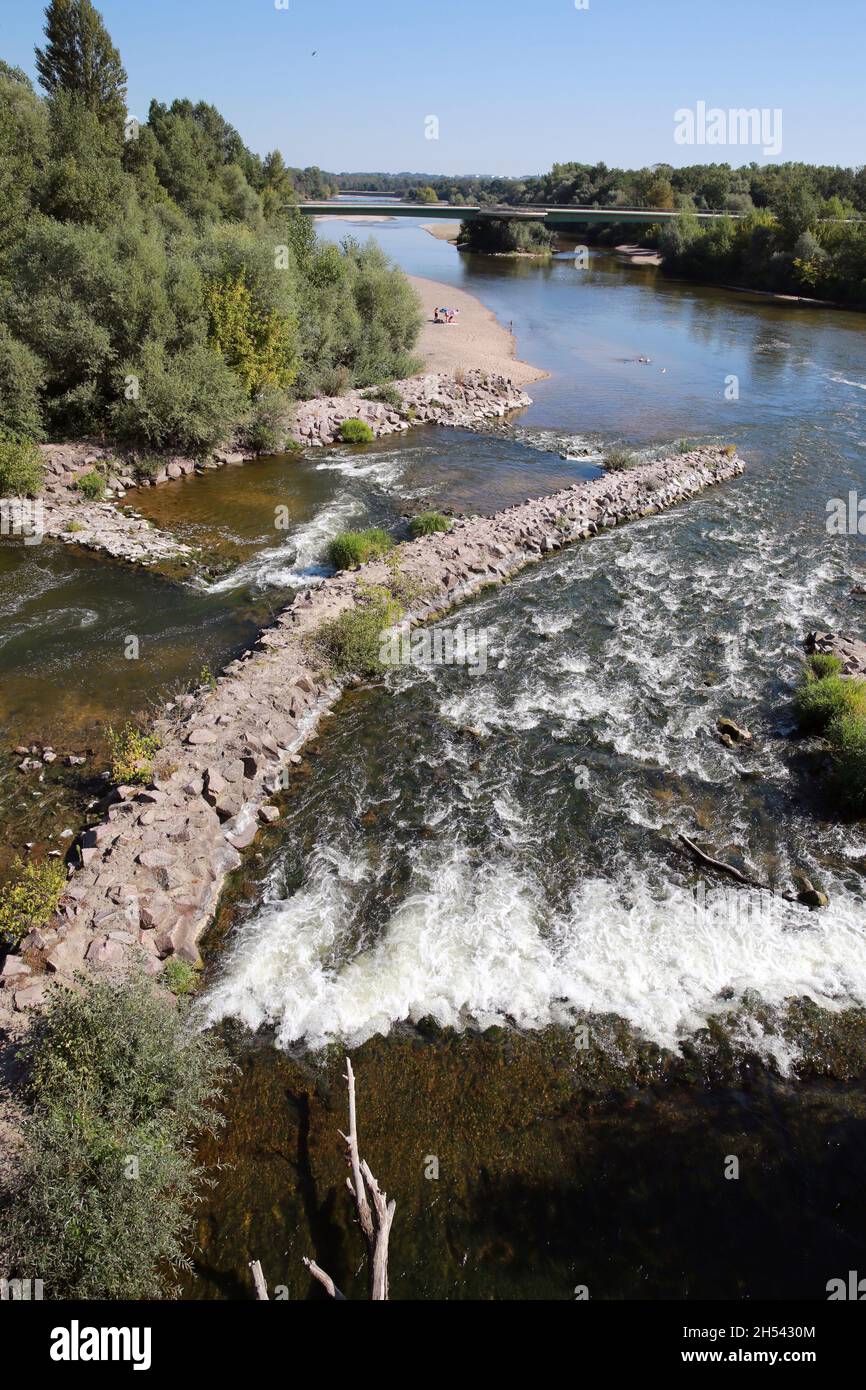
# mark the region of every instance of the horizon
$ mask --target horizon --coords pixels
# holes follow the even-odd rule
[[[144,121],[151,99],[169,103],[180,98],[213,103],[258,155],[279,148],[287,164],[338,173],[422,173],[439,177],[526,177],[568,162],[634,169],[653,165],[806,163],[860,168],[866,107],[860,72],[866,18],[841,0],[827,0],[806,52],[801,29],[814,23],[814,8],[803,0],[767,0],[758,14],[747,0],[731,0],[721,21],[697,15],[685,0],[669,0],[650,11],[636,0],[539,0],[531,9],[515,0],[477,0],[470,13],[455,0],[408,13],[394,0],[377,0],[360,11],[347,0],[334,0],[327,13],[307,0],[260,0],[244,7],[233,0],[191,0],[182,10],[158,0],[146,8],[104,0],[97,5],[120,51],[129,77],[128,112]],[[756,142],[678,143],[678,116],[701,105],[724,114],[754,110],[778,118],[781,148]],[[0,56],[35,79],[34,47],[42,40],[44,4],[28,0],[0,22]]]

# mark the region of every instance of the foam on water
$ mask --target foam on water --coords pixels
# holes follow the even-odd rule
[[[310,521],[288,534],[284,544],[260,552],[225,575],[213,581],[198,580],[199,585],[211,594],[228,593],[242,588],[263,589],[314,585],[334,571],[322,558],[328,544],[358,513],[358,502],[349,492],[340,493]]]
[[[831,1010],[866,998],[866,953],[862,948],[862,905],[845,899],[819,916],[764,894],[720,892],[701,901],[682,887],[652,888],[639,878],[583,881],[565,912],[552,913],[538,882],[507,859],[483,866],[459,846],[444,862],[418,863],[405,897],[372,942],[352,942],[352,891],[369,872],[367,866],[326,845],[312,856],[306,885],[288,900],[267,902],[240,936],[226,971],[205,1002],[209,1022],[236,1016],[251,1028],[272,1025],[282,1047],[302,1042],[314,1049],[336,1040],[352,1047],[400,1022],[431,1016],[445,1027],[482,1027],[508,1022],[528,1030],[571,1021],[579,1012],[614,1013],[661,1046],[672,1048],[729,1005],[725,996],[755,990],[770,1007],[805,994]]]

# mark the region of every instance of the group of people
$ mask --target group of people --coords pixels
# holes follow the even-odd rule
[[[449,324],[454,323],[459,310],[445,307],[434,307],[434,323],[444,323]]]

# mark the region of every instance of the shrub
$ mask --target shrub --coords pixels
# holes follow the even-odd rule
[[[339,674],[369,676],[381,673],[385,668],[381,658],[382,634],[399,622],[402,617],[402,608],[386,588],[373,588],[365,595],[358,606],[343,613],[337,618],[323,625],[310,636],[316,650],[323,663]]]
[[[635,456],[632,452],[622,448],[612,448],[605,453],[603,460],[603,466],[608,471],[623,471],[635,465]]]
[[[841,804],[845,809],[858,815],[866,814],[866,680],[841,676],[842,662],[832,654],[818,653],[811,656],[794,698],[801,732],[825,734],[833,756],[833,783]]]
[[[116,785],[135,785],[149,783],[153,774],[153,758],[161,745],[157,735],[146,735],[129,723],[119,732],[109,726],[107,733],[111,754],[111,776]]]
[[[66,882],[66,871],[61,861],[49,859],[42,862],[23,863],[17,858],[12,865],[14,877],[11,883],[0,891],[0,940],[7,946],[17,945],[30,930],[46,925],[56,910]]]
[[[240,276],[227,276],[208,284],[205,290],[205,302],[210,316],[212,341],[244,382],[250,392],[256,392],[267,386],[284,389],[291,385],[296,375],[293,322],[257,301],[242,272]]]
[[[196,345],[183,352],[168,352],[162,344],[151,341],[143,346],[138,357],[129,360],[122,369],[122,377],[134,377],[138,383],[138,398],[127,399],[122,388],[118,391],[119,401],[113,416],[114,427],[122,437],[147,449],[174,448],[194,456],[201,456],[233,434],[237,425],[248,418],[249,402],[243,384],[217,352],[203,345]]]
[[[851,706],[837,713],[828,725],[827,735],[834,757],[833,783],[842,805],[850,812],[859,816],[866,814],[866,701],[861,701],[859,708]]]
[[[134,460],[133,467],[134,475],[138,481],[154,481],[164,466],[164,461],[159,455],[151,453],[144,453]]]
[[[336,569],[351,569],[356,568],[370,560],[380,558],[393,548],[394,543],[392,537],[381,528],[371,528],[361,531],[349,531],[340,533],[329,545],[329,561]]]
[[[340,438],[344,443],[357,444],[363,444],[371,442],[374,438],[374,434],[370,425],[366,422],[356,418],[350,418],[342,422],[340,429]]]
[[[179,958],[171,958],[166,961],[164,969],[164,979],[172,993],[177,997],[187,996],[195,992],[199,985],[199,976],[193,966],[188,962]]]
[[[4,325],[0,324],[0,428],[25,438],[39,439],[43,437],[40,402],[40,393],[45,377],[45,365],[27,345],[14,337]]]
[[[447,532],[451,527],[451,520],[443,514],[435,511],[418,514],[410,520],[410,531],[413,537],[418,537],[440,532]]]
[[[282,452],[287,429],[288,402],[285,393],[272,387],[263,387],[251,403],[249,418],[238,433],[238,442],[241,448],[257,454],[273,454]]]
[[[399,391],[393,385],[386,384],[375,387],[363,393],[365,399],[387,405],[395,411],[403,411],[403,399]]]
[[[851,682],[841,678],[842,662],[832,654],[815,654],[809,659],[800,684],[795,694],[795,703],[801,731],[805,733],[824,733],[834,717],[848,708],[852,690]]]
[[[92,470],[77,479],[74,487],[79,490],[87,501],[97,501],[103,499],[105,488],[103,477],[96,470]]]
[[[39,448],[30,440],[0,431],[0,497],[35,497],[42,491],[44,470]]]
[[[82,523],[76,520],[73,520],[64,528],[67,533],[79,533],[87,530],[87,527]]]
[[[194,1137],[203,1130],[214,1132],[222,1122],[216,1107],[229,1066],[217,1041],[190,1027],[185,1010],[136,973],[120,981],[84,979],[78,992],[58,990],[31,1029],[21,1053],[32,1112],[24,1127],[25,1150],[9,1226],[9,1244],[15,1277],[42,1277],[53,1299],[157,1299],[175,1295],[173,1273],[191,1265],[184,1246],[192,1230],[192,1212],[206,1182],[196,1165]]]

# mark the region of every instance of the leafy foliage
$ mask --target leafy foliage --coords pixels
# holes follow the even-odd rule
[[[111,773],[113,782],[118,785],[148,784],[153,774],[153,758],[160,746],[159,737],[145,734],[128,723],[119,732],[109,726],[107,733],[112,758]]]
[[[371,442],[374,438],[374,433],[370,425],[361,419],[350,418],[343,421],[340,427],[340,438],[344,443],[359,444]]]
[[[97,501],[103,498],[105,490],[104,478],[97,472],[92,470],[76,479],[75,488],[81,492],[85,499],[91,501]]]
[[[31,441],[0,429],[0,497],[37,497],[42,488],[44,472],[41,457],[37,446]]]
[[[12,864],[13,880],[0,890],[0,943],[8,947],[17,945],[30,930],[47,925],[56,910],[66,882],[66,874],[62,861],[49,859],[41,862],[30,861],[25,864],[19,859]]]
[[[311,640],[319,657],[325,665],[339,674],[369,676],[379,674],[384,668],[381,658],[382,634],[398,623],[403,615],[402,607],[386,586],[373,586],[357,606],[344,612],[337,618],[319,627],[312,636]]]
[[[213,106],[199,101],[151,102],[147,121],[125,133],[125,76],[119,56],[90,0],[51,0],[38,66],[46,97],[39,99],[23,72],[0,64],[0,426],[34,438],[111,433],[141,451],[172,449],[196,455],[232,439],[258,450],[278,448],[292,394],[308,396],[408,375],[417,365],[411,353],[422,322],[413,289],[376,246],[320,244],[313,224],[294,210],[298,195],[327,197],[332,187],[318,170],[289,170],[277,151],[261,160]]]
[[[222,1122],[215,1107],[229,1067],[216,1040],[190,1027],[186,1013],[147,980],[135,974],[121,981],[82,980],[79,991],[58,990],[30,1032],[21,1051],[33,1110],[25,1125],[26,1151],[9,1221],[12,1264],[17,1277],[43,1277],[50,1298],[147,1299],[173,1295],[172,1273],[190,1265],[185,1246],[192,1229],[192,1214],[204,1183],[195,1161],[194,1136],[202,1130],[215,1130]]]

